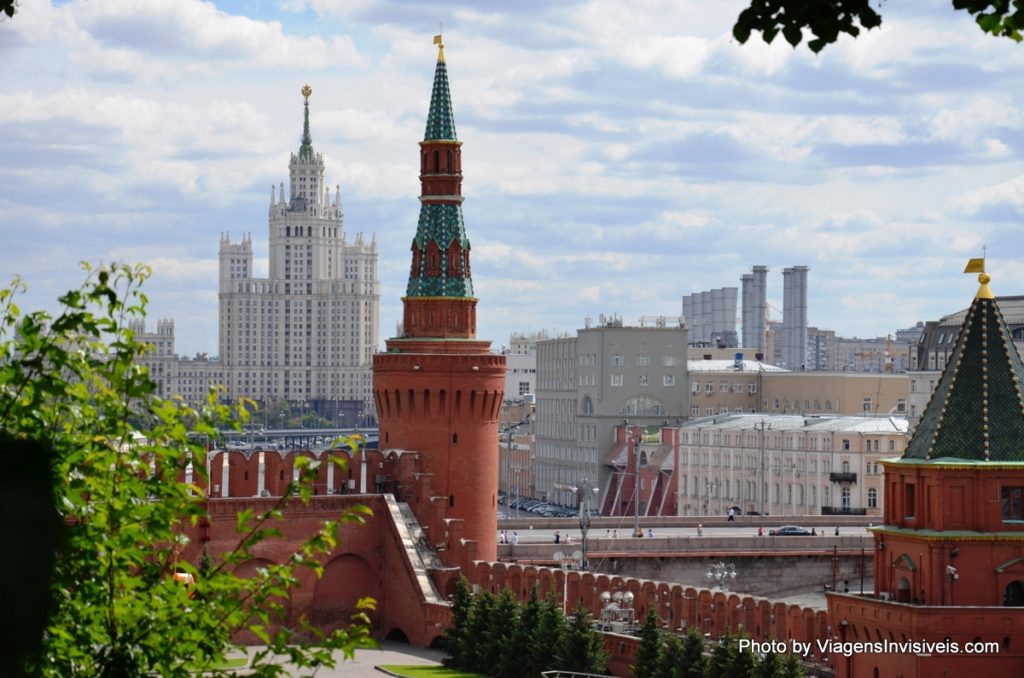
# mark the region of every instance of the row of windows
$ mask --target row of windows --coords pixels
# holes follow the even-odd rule
[[[675,355],[664,355],[661,362],[663,367],[675,367],[678,363],[678,357]],[[611,357],[611,366],[625,366],[625,356],[621,353],[613,353]],[[635,358],[637,366],[650,366],[650,356],[645,354],[638,354]],[[585,356],[593,356],[596,354],[584,354],[580,356],[580,364],[584,365]],[[588,363],[593,365],[593,362]]]
[[[610,374],[610,386],[615,387],[620,387],[624,385],[624,379],[622,374]],[[663,375],[662,384],[663,387],[675,387],[675,375],[666,374]],[[649,385],[648,375],[640,375],[640,385],[643,386]]]
[[[724,393],[732,392],[741,394],[744,390],[744,384],[740,383],[731,384],[726,382],[719,383],[719,392]],[[711,382],[707,382],[703,384],[703,391],[709,395],[715,393],[715,384]],[[757,383],[750,383],[746,385],[746,390],[748,394],[757,394]],[[701,390],[701,383],[695,381],[691,383],[691,389],[692,393],[699,393]]]

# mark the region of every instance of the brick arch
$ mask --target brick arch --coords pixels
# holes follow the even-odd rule
[[[351,615],[357,611],[357,602],[360,598],[369,597],[380,600],[381,583],[378,574],[366,559],[356,553],[346,553],[334,557],[325,565],[322,577],[317,581],[314,589],[311,619],[313,623],[327,627],[340,624],[347,624]]]

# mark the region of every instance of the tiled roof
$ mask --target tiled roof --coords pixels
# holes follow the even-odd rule
[[[903,459],[933,460],[954,459],[1000,462],[1024,462],[1024,397],[1021,390],[1024,383],[1024,367],[998,305],[994,299],[979,294],[967,312],[948,362],[905,452]]]
[[[424,141],[441,140],[453,141],[457,140],[446,68],[446,62],[438,61],[436,67]]]

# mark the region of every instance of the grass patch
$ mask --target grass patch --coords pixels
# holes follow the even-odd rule
[[[382,665],[379,667],[390,672],[394,675],[406,678],[486,678],[478,674],[459,671],[440,666],[430,665]]]

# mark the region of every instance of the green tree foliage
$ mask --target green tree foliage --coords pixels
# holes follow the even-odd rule
[[[677,635],[670,633],[665,637],[654,678],[683,678],[685,668],[685,659],[683,655],[683,642]]]
[[[486,592],[475,597],[466,629],[468,670],[475,672],[485,672],[489,670],[487,663],[491,653],[486,641],[493,619],[493,614],[496,604],[496,597],[491,592]]]
[[[442,640],[443,646],[448,654],[443,663],[447,667],[463,670],[469,667],[470,642],[466,635],[473,603],[473,597],[468,582],[464,576],[460,576],[450,603],[451,611],[451,626],[445,630]]]
[[[308,458],[296,462],[301,478],[275,506],[258,516],[251,509],[237,515],[238,545],[224,556],[203,557],[202,571],[181,556],[188,543],[185,529],[207,520],[207,501],[198,482],[206,479],[206,452],[198,436],[216,437],[216,424],[234,416],[212,393],[202,412],[155,396],[155,385],[137,361],[147,348],[129,330],[130,321],[145,314],[146,299],[138,287],[148,275],[147,268],[116,265],[87,270],[86,284],[61,296],[59,313],[21,313],[14,300],[25,287],[20,281],[0,292],[0,430],[17,439],[44,444],[52,450],[51,480],[57,514],[65,528],[49,588],[49,616],[42,644],[28,659],[28,673],[45,676],[183,676],[224,674],[212,667],[222,664],[236,634],[247,629],[268,646],[254,657],[253,676],[283,675],[279,655],[301,667],[332,664],[336,648],[351,656],[357,646],[369,645],[367,614],[358,614],[353,625],[329,635],[300,622],[307,643],[280,622],[280,614],[302,566],[322,575],[321,556],[337,547],[338,522],[328,523],[285,563],[261,568],[244,579],[233,572],[252,558],[254,547],[278,534],[275,527],[292,503],[309,501],[316,470]],[[340,520],[359,521],[366,509],[339,515]],[[190,586],[176,581],[175,575],[194,578]],[[187,482],[189,468],[195,482]]]
[[[740,650],[738,642],[739,638],[735,636],[730,639],[733,644],[735,649],[734,659],[730,671],[732,672],[727,675],[742,676],[754,676],[756,669],[756,661],[752,652],[748,649]]]
[[[691,629],[683,639],[682,660],[683,669],[682,678],[703,678],[707,670],[707,658],[704,653],[705,649],[704,638],[697,629]]]
[[[605,670],[608,660],[608,656],[604,648],[603,636],[595,630],[593,617],[587,609],[581,604],[574,610],[572,619],[568,626],[563,661],[559,668],[568,671],[599,674]]]
[[[662,649],[662,635],[659,627],[658,618],[653,608],[650,608],[640,631],[640,643],[632,670],[633,678],[648,678],[656,673]]]
[[[737,644],[734,637],[727,633],[718,639],[712,651],[707,673],[708,678],[716,678],[720,676],[733,676],[748,675],[733,672],[738,655]]]
[[[0,0],[0,19],[3,19],[3,15],[10,19],[17,11],[18,0]]]
[[[543,671],[560,667],[563,659],[566,624],[560,603],[551,592],[540,604],[537,622],[531,636],[531,646],[528,665],[528,671],[523,675],[538,675]]]
[[[505,587],[499,596],[492,612],[489,625],[485,634],[481,641],[481,654],[485,657],[481,666],[486,667],[485,673],[492,676],[514,672],[514,670],[521,667],[519,657],[511,657],[503,654],[503,650],[507,645],[514,629],[519,623],[520,606],[510,588]]]
[[[776,672],[776,678],[804,678],[806,674],[798,658],[795,654],[789,653],[782,659],[780,670]]]
[[[863,29],[872,29],[881,25],[882,17],[869,0],[751,0],[750,5],[741,11],[733,27],[733,35],[738,42],[745,43],[754,32],[760,32],[765,42],[771,43],[779,33],[794,47],[803,42],[805,29],[815,37],[806,43],[812,51],[819,52],[826,46],[836,41],[842,32],[856,38]],[[953,9],[966,11],[974,17],[981,30],[995,36],[1006,37],[1018,42],[1022,39],[1021,31],[1024,27],[1024,0],[952,0]]]
[[[503,660],[498,668],[496,678],[518,678],[522,675],[524,664],[529,665],[532,654],[532,634],[538,623],[541,604],[537,596],[537,586],[533,585],[529,599],[521,607],[518,617],[518,623],[513,626],[510,633],[506,636],[502,650]]]
[[[782,668],[782,663],[775,653],[769,652],[763,658],[757,666],[756,675],[757,678],[782,678],[779,674]]]

